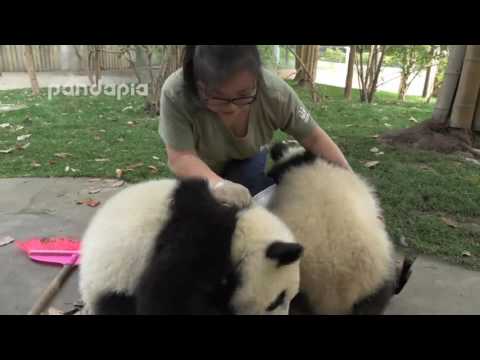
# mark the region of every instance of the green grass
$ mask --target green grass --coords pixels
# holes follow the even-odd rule
[[[372,136],[388,130],[408,127],[413,124],[412,117],[419,121],[429,118],[435,104],[424,104],[420,98],[408,97],[405,103],[397,102],[396,94],[378,93],[376,101],[372,105],[358,103],[358,92],[354,91],[352,103],[343,99],[343,89],[321,86],[321,91],[329,97],[321,104],[312,104],[308,90],[295,88],[319,123],[341,147],[355,171],[366,177],[377,189],[384,210],[385,220],[393,239],[397,242],[403,237],[411,247],[420,253],[433,255],[469,268],[480,269],[480,167],[464,161],[460,155],[443,155],[425,151],[399,150],[379,144]],[[31,176],[35,177],[62,176],[115,177],[116,168],[126,169],[130,165],[143,162],[143,165],[125,173],[124,179],[133,182],[172,175],[166,165],[165,151],[158,134],[158,119],[147,116],[143,110],[143,98],[126,96],[119,100],[111,96],[88,97],[74,97],[58,96],[48,101],[46,91],[38,98],[30,97],[30,90],[0,91],[0,103],[15,103],[28,105],[26,109],[0,114],[0,123],[11,123],[13,127],[0,129],[0,151],[16,146],[18,135],[32,134],[31,138],[20,143],[30,142],[30,146],[24,150],[15,150],[8,154],[0,154],[0,177]],[[366,168],[364,161],[381,161],[375,168]],[[454,228],[442,221],[442,216],[454,221],[458,225]],[[378,157],[369,150],[375,146],[385,154]],[[55,153],[71,153],[66,159],[58,158]],[[274,138],[278,140],[285,138],[285,134],[277,133]],[[471,252],[471,257],[462,257],[464,251]],[[79,170],[66,172],[65,166]],[[98,163],[95,159],[105,159],[110,161]],[[23,130],[15,131],[16,126],[24,126]],[[147,166],[156,166],[157,173]],[[40,167],[31,166],[34,160]]]
[[[165,164],[165,152],[157,131],[158,127],[158,119],[147,116],[143,110],[143,98],[127,96],[118,101],[115,97],[106,95],[95,97],[82,96],[78,97],[58,96],[49,101],[44,91],[39,98],[29,97],[30,91],[22,90],[0,92],[0,103],[20,103],[28,105],[27,109],[0,114],[0,123],[7,122],[15,126],[25,126],[21,131],[15,131],[15,127],[0,130],[0,151],[16,146],[17,135],[32,134],[31,138],[21,143],[30,142],[30,146],[24,150],[17,150],[8,154],[0,154],[0,177],[25,176],[43,177],[52,176],[69,176],[114,177],[117,168],[125,170],[128,166],[143,162],[145,165],[125,173],[125,181],[137,181],[156,176],[170,175]],[[58,153],[72,154],[63,159],[54,155]],[[160,170],[156,173],[147,167],[154,166]],[[79,171],[64,171],[67,166]],[[96,159],[110,159],[105,162],[97,162]],[[31,166],[34,161],[42,166],[38,167]]]

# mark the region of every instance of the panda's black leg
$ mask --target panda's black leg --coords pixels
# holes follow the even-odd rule
[[[305,293],[301,292],[299,292],[292,300],[290,304],[289,316],[290,315],[313,315],[314,313],[311,306],[309,301]]]
[[[115,293],[107,293],[99,298],[93,309],[95,315],[135,315],[135,299],[131,296],[123,294]]]
[[[353,308],[352,315],[379,315],[383,314],[385,310],[388,305],[390,300],[394,294],[396,286],[396,282],[388,281],[380,288],[376,292],[364,299],[355,304]]]

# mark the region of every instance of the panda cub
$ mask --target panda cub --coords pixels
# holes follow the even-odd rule
[[[347,170],[319,158],[299,146],[289,146],[284,143],[277,143],[271,149],[271,156],[274,163],[269,173],[277,185],[268,205],[270,210],[286,223],[298,241],[305,249],[301,262],[301,271],[300,292],[291,305],[291,314],[382,314],[392,296],[399,293],[409,278],[412,261],[406,259],[401,270],[396,269],[394,248],[381,219],[381,210],[373,188],[361,177]]]
[[[79,276],[79,289],[88,314],[288,314],[290,301],[299,291],[299,260],[303,253],[303,247],[297,243],[286,225],[277,217],[264,208],[254,206],[244,209],[224,206],[214,199],[206,181],[198,179],[183,180],[163,179],[132,185],[110,198],[91,220],[82,238],[81,261]]]

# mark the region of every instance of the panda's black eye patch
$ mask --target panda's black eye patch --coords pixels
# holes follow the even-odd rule
[[[273,311],[278,307],[284,303],[286,295],[286,290],[285,290],[281,292],[277,297],[265,310],[270,312]]]

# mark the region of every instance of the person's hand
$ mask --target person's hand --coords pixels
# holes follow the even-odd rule
[[[234,205],[242,208],[250,205],[252,200],[252,196],[247,188],[240,184],[236,183],[226,180],[221,180],[221,181],[212,186],[212,192],[215,198],[225,205]]]

